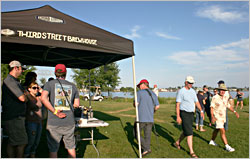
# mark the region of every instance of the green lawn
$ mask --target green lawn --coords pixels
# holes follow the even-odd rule
[[[138,158],[138,145],[133,136],[133,124],[135,120],[135,111],[131,103],[125,102],[104,101],[102,102],[92,102],[92,106],[94,110],[94,117],[105,121],[109,123],[109,127],[102,127],[95,129],[95,144],[100,153],[100,158]],[[206,132],[194,131],[194,150],[197,155],[202,158],[249,158],[249,106],[245,106],[243,110],[237,110],[241,116],[238,120],[233,113],[229,111],[229,129],[226,134],[229,144],[237,150],[230,153],[224,150],[224,146],[222,142],[219,133],[215,143],[219,144],[219,147],[215,147],[208,145],[210,139],[214,128],[208,127],[208,118],[205,119],[205,126]],[[180,151],[171,145],[175,140],[177,140],[181,132],[181,126],[176,125],[175,106],[172,101],[167,104],[161,104],[159,111],[156,112],[155,117],[155,125],[157,133],[161,136],[157,138],[152,132],[151,145],[152,153],[145,157],[149,158],[189,158],[189,150],[185,139],[181,144],[182,148]],[[97,158],[97,153],[89,141],[80,141],[77,146],[77,158]],[[37,157],[48,158],[48,151],[45,131],[44,129],[40,144],[38,148]],[[63,147],[63,142],[58,153],[58,157],[67,157],[67,152]],[[2,146],[2,157],[6,157],[6,142],[4,139]],[[82,129],[81,132],[82,137],[87,137],[88,133],[87,129]],[[81,101],[82,105],[88,106],[88,102]],[[195,122],[193,126],[195,127]]]

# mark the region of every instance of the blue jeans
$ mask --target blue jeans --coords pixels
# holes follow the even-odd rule
[[[33,154],[34,155],[39,144],[41,135],[42,133],[42,124],[40,123],[30,122],[26,122],[25,125],[26,125],[26,129],[28,137],[28,143],[25,149],[24,154],[26,156]]]
[[[196,109],[196,125],[204,126],[203,125],[203,118],[201,116],[200,110]],[[203,109],[203,111],[204,111],[204,110]]]

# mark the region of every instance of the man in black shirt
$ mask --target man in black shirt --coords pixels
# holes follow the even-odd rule
[[[4,131],[8,137],[7,151],[8,157],[12,158],[16,157],[18,158],[22,158],[25,146],[28,142],[28,138],[26,133],[25,124],[25,116],[26,106],[25,102],[27,102],[27,97],[26,93],[17,78],[22,74],[24,68],[19,61],[13,61],[9,63],[9,69],[10,71],[6,78],[4,79],[2,87],[2,119],[3,129]]]
[[[205,100],[205,104],[204,107],[205,105],[205,110],[209,119],[209,126],[211,126],[211,118],[210,105],[211,101],[210,103],[210,97],[212,97],[212,95],[208,90],[207,86],[205,85],[204,84],[203,88]]]

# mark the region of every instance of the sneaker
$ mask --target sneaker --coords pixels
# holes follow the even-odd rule
[[[226,145],[226,151],[230,152],[234,152],[235,150],[235,149],[228,145],[227,147]]]
[[[213,140],[210,140],[209,145],[218,146]]]

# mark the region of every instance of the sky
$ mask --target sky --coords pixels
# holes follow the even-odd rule
[[[136,83],[143,79],[148,79],[151,88],[155,83],[160,88],[176,87],[184,85],[185,77],[189,75],[193,76],[196,82],[193,86],[200,87],[204,85],[216,87],[219,80],[224,80],[227,86],[232,87],[249,87],[249,1],[157,1],[138,1],[136,2],[128,1],[56,1],[1,1],[1,12],[37,8],[45,5],[49,5],[62,12],[73,17],[118,35],[131,39],[134,43]],[[121,83],[118,88],[123,87],[133,87],[133,81],[132,58],[128,58],[117,62],[119,66],[120,72]],[[37,67],[38,79],[44,77],[46,78],[53,77],[53,68],[47,67]],[[72,81],[71,76],[74,74],[68,68],[68,73],[67,80]]]

